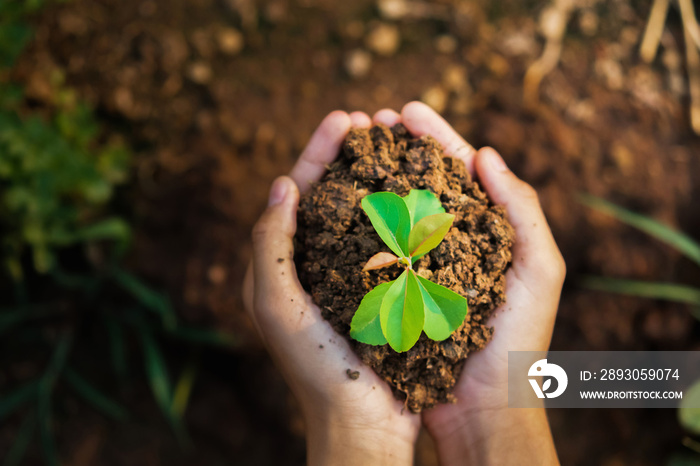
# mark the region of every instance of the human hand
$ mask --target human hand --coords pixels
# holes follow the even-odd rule
[[[565,274],[565,264],[551,233],[534,189],[514,175],[497,152],[489,147],[477,151],[456,133],[453,128],[428,106],[418,102],[406,104],[400,115],[388,109],[379,111],[373,118],[374,122],[391,126],[401,121],[414,136],[431,135],[442,145],[447,155],[462,159],[471,174],[476,177],[493,202],[506,208],[509,220],[516,232],[512,266],[506,274],[506,303],[497,310],[489,321],[495,330],[492,341],[481,351],[469,356],[455,390],[457,404],[437,406],[422,413],[423,423],[435,440],[442,465],[461,464],[467,459],[476,464],[557,464],[557,459],[544,409],[508,409],[508,351],[546,351],[549,346]]]
[[[309,464],[358,465],[412,464],[414,446],[420,426],[420,418],[403,409],[403,403],[395,399],[388,385],[359,360],[346,340],[335,332],[300,284],[293,259],[293,239],[296,229],[296,215],[300,193],[309,189],[310,183],[320,179],[326,168],[337,156],[344,138],[351,127],[369,127],[372,121],[365,113],[355,112],[349,115],[337,110],[327,116],[316,131],[288,177],[278,177],[271,188],[269,206],[253,229],[253,259],[244,283],[244,298],[247,311],[268,350],[300,404],[306,423]],[[347,371],[358,372],[360,377],[352,381]]]

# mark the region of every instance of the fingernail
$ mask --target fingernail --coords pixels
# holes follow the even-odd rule
[[[492,149],[488,149],[486,152],[488,159],[489,163],[493,169],[499,172],[504,172],[508,171],[508,167],[503,159],[496,151]]]
[[[270,191],[268,206],[273,206],[282,203],[285,199],[289,192],[289,184],[285,178],[281,177],[274,181]]]

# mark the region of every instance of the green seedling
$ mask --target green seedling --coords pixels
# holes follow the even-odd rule
[[[396,352],[405,352],[414,346],[423,331],[433,340],[442,341],[449,337],[464,321],[468,309],[466,299],[453,291],[417,275],[413,269],[413,263],[439,245],[451,227],[455,216],[446,213],[437,197],[428,190],[412,190],[403,198],[391,192],[379,192],[364,197],[361,204],[379,236],[394,254],[387,252],[380,252],[369,259],[363,270],[372,270],[394,265],[406,268],[396,280],[378,285],[364,297],[351,322],[350,336],[360,342],[372,345],[389,344]]]

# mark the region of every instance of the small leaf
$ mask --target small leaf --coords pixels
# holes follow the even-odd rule
[[[700,435],[700,380],[697,380],[690,388],[685,391],[684,396],[679,406],[678,415],[680,423],[687,431]]]
[[[351,322],[350,336],[354,339],[363,343],[371,345],[385,345],[387,341],[383,334],[380,322],[380,311],[383,299],[387,292],[395,281],[391,281],[377,286],[364,296]]]
[[[423,329],[428,337],[436,341],[442,341],[449,337],[463,323],[468,311],[467,300],[462,296],[442,286],[421,277],[418,278],[425,307],[425,321]]]
[[[423,218],[427,216],[446,212],[438,198],[433,193],[428,190],[411,190],[408,195],[403,198],[409,212],[411,221],[411,227],[412,227]]]
[[[438,245],[439,245],[449,230],[455,218],[452,214],[441,213],[422,218],[412,229],[409,236],[409,249],[411,257],[414,261],[427,253]]]
[[[391,347],[398,352],[405,352],[414,346],[420,336],[424,323],[424,312],[421,294],[415,273],[411,270],[406,270],[401,275],[391,286],[387,291],[380,308],[380,322],[383,333]]]
[[[393,193],[387,192],[377,192],[364,197],[361,202],[362,208],[367,214],[374,228],[385,243],[397,256],[408,256],[408,238],[410,230],[410,215],[406,206],[402,198]]]
[[[379,252],[370,258],[363,268],[363,271],[373,270],[390,266],[394,264],[398,261],[398,257],[390,253],[384,252]]]

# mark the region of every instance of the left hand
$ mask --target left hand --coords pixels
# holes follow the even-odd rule
[[[272,357],[300,404],[307,426],[308,464],[370,465],[375,464],[412,465],[414,444],[420,427],[420,417],[405,410],[402,402],[395,399],[388,385],[358,359],[346,339],[335,332],[298,281],[293,256],[293,239],[296,229],[296,214],[300,195],[324,174],[326,165],[332,162],[339,152],[342,143],[351,126],[369,127],[372,121],[366,114],[358,112],[352,114],[336,111],[327,116],[316,131],[288,177],[280,177],[273,183],[268,207],[253,229],[253,259],[244,283],[244,298],[247,311]],[[351,380],[347,370],[360,372],[359,378]]]

